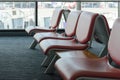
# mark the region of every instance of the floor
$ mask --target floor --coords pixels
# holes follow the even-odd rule
[[[61,80],[58,74],[54,73],[56,74],[47,75],[43,73],[46,68],[45,67],[41,67],[41,63],[45,56],[46,55],[43,55],[42,51],[38,45],[35,50],[29,49],[29,46],[33,39],[32,37],[18,37],[14,36],[16,37],[0,37],[0,80]]]

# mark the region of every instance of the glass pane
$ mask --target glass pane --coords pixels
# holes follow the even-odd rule
[[[81,2],[81,9],[85,11],[97,12],[104,15],[107,19],[108,23],[111,29],[113,24],[113,23],[118,16],[118,2]]]
[[[38,26],[43,27],[49,27],[51,24],[50,25],[51,17],[55,8],[59,8],[72,9],[70,10],[76,9],[76,2],[38,2]],[[59,28],[64,28],[65,24],[65,21],[63,15],[62,17]]]
[[[35,11],[35,3],[33,2],[0,2],[0,29],[25,29],[26,27],[31,25],[35,25],[35,17],[34,19]]]

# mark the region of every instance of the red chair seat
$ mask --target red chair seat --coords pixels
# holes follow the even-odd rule
[[[38,26],[39,27],[31,26],[28,27],[24,30],[29,34],[35,34],[37,32],[51,32],[52,30],[52,32],[56,30],[59,25],[62,15],[65,10],[61,9],[55,9],[52,16],[51,21],[51,26],[47,26],[52,28],[50,29],[51,28],[46,28]]]
[[[60,51],[55,53],[61,58],[75,57],[84,58],[97,58],[99,57],[90,52],[86,50],[74,50],[70,51]]]
[[[46,55],[50,49],[54,50],[57,49],[57,50],[61,49],[66,50],[66,49],[73,50],[82,50],[87,48],[89,46],[87,44],[83,44],[77,43],[75,39],[69,40],[65,40],[51,39],[45,39],[44,41],[43,39],[40,43],[40,45]],[[73,48],[73,46],[74,46],[74,47]]]
[[[42,27],[37,27],[31,26],[27,28],[26,27],[26,32],[30,34],[31,33],[44,32],[53,32],[57,29],[53,29]]]
[[[44,39],[61,39],[65,40],[74,39],[71,37],[66,37],[61,34],[56,33],[52,32],[47,32],[49,33],[36,33],[34,36],[35,40],[39,43],[40,42]]]
[[[57,61],[55,65],[56,68],[61,75],[64,80],[75,80],[79,77],[84,77],[82,76],[87,77],[105,77],[112,78],[116,78],[120,79],[120,70],[111,66],[108,62],[108,61],[107,57],[103,57],[105,58],[97,59],[81,58],[69,58],[65,59],[67,58],[62,58]]]

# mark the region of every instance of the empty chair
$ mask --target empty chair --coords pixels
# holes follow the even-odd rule
[[[34,48],[37,44],[38,43],[43,40],[46,39],[63,39],[64,40],[73,39],[74,36],[76,31],[76,28],[79,16],[81,12],[82,11],[71,11],[68,16],[65,28],[65,32],[61,34],[57,33],[58,32],[54,32],[40,33],[36,33],[34,36],[35,42],[34,40],[31,46],[34,46],[31,48]],[[71,23],[72,22],[74,23]]]
[[[65,40],[51,39],[45,39],[40,42],[40,47],[43,49],[44,53],[45,54],[46,54],[51,50],[58,50],[60,49],[67,50],[65,49],[70,50],[82,50],[87,48],[88,46],[88,41],[90,41],[92,34],[96,18],[98,15],[97,13],[86,12],[82,12],[78,21],[76,32],[76,38],[75,38],[71,40]]]
[[[119,54],[120,50],[119,48],[120,44],[120,38],[119,34],[120,30],[120,18],[118,18],[114,23],[111,33],[108,43],[108,55],[102,58],[95,59],[83,58],[62,58],[58,60],[55,64],[55,67],[61,76],[64,80],[75,80],[79,78],[80,77],[92,77],[109,78],[120,79],[120,75],[119,77],[120,71],[120,57],[119,59],[120,53]]]
[[[58,57],[62,58],[63,57],[75,57],[90,58],[95,58],[102,57],[106,55],[107,55],[107,46],[110,33],[110,31],[107,20],[106,19],[103,15],[99,15],[96,20],[94,29],[93,33],[93,37],[90,42],[89,44],[90,44],[87,49],[82,51],[80,50],[65,51],[62,51],[56,52],[58,56]]]
[[[49,65],[48,66],[45,72],[46,73],[53,73],[54,71],[54,65],[56,61],[60,58],[76,57],[79,58],[99,58],[107,55],[107,46],[110,33],[110,31],[106,18],[102,15],[98,15],[100,16],[97,16],[94,27],[94,30],[92,35],[92,39],[90,40],[88,48],[84,50],[73,50],[61,51],[57,51],[55,52],[56,54]]]
[[[41,27],[37,26],[39,27],[30,26],[25,29],[25,31],[29,34],[34,34],[38,32],[52,32],[56,31],[56,30],[59,25],[62,15],[62,14],[64,10],[62,9],[55,9],[52,16],[51,22],[51,26],[48,27],[50,28]]]

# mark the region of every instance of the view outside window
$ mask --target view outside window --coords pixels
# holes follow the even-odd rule
[[[71,10],[76,9],[76,2],[38,2],[38,26],[45,27],[49,27],[50,25],[51,18],[54,10],[56,9],[54,8],[59,8],[70,9]],[[59,28],[64,28],[65,26],[65,21],[63,15],[62,17]]]
[[[34,18],[35,14],[35,3],[33,2],[0,2],[0,29],[24,29],[28,26],[34,26],[35,24],[35,16]]]
[[[0,2],[0,29],[24,29],[29,26],[35,26],[35,2]],[[55,8],[63,8],[73,10],[77,9],[76,8],[76,2],[38,2],[38,26],[49,27],[52,14]],[[114,21],[118,16],[118,2],[81,2],[81,9],[85,11],[97,12],[106,16],[108,22],[110,27],[112,28],[112,26]],[[60,23],[60,28],[64,28],[65,24],[65,21],[63,16],[62,19]]]
[[[81,2],[81,9],[85,11],[97,12],[98,13],[103,14],[107,19],[108,23],[111,29],[113,24],[113,23],[118,16],[118,2]]]

